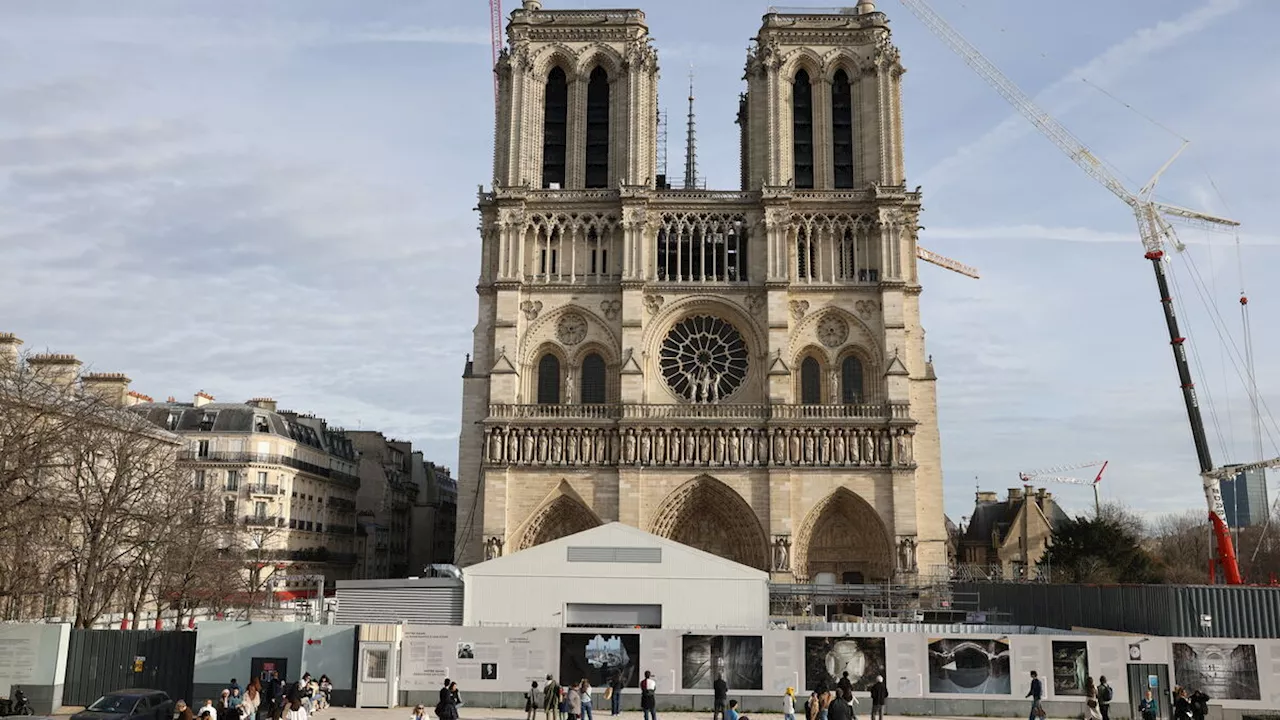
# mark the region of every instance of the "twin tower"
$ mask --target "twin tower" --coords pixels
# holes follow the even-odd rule
[[[934,381],[919,320],[916,239],[920,195],[905,188],[900,98],[901,66],[884,17],[869,1],[845,11],[766,14],[747,60],[739,120],[742,150],[740,190],[672,189],[657,169],[657,57],[640,10],[552,10],[528,0],[509,19],[507,48],[496,67],[499,89],[492,190],[480,192],[481,258],[474,350],[466,365],[459,469],[459,564],[471,564],[616,520],[768,572],[780,582],[858,583],[910,578],[947,563]]]

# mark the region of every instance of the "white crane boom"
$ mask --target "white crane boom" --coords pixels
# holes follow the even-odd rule
[[[1126,188],[1081,141],[1055,119],[1036,105],[1031,99],[927,4],[921,0],[901,0],[899,1],[955,52],[980,76],[1078,165],[1123,201],[1132,204],[1137,200]]]
[[[963,275],[976,279],[981,278],[977,269],[933,252],[917,245],[916,252],[918,258],[927,262]]]

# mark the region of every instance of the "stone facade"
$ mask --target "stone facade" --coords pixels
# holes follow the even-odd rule
[[[466,365],[459,468],[457,557],[462,566],[615,520],[773,572],[776,580],[868,582],[946,562],[934,376],[920,327],[915,245],[920,194],[904,187],[900,109],[901,66],[883,15],[864,2],[856,13],[767,14],[746,62],[747,90],[738,113],[745,151],[740,191],[668,190],[657,185],[655,170],[657,60],[639,10],[546,10],[530,1],[513,13],[497,73],[500,87],[493,189],[479,193],[482,265],[473,354]]]
[[[211,486],[221,490],[223,519],[245,530],[239,536],[250,559],[268,561],[287,574],[323,574],[329,583],[352,578],[357,559],[356,534],[356,497],[361,483],[356,471],[359,458],[349,438],[320,418],[277,408],[276,400],[258,397],[243,403],[220,403],[207,393],[197,392],[190,403],[174,401],[156,402],[136,394],[125,396],[129,409],[181,437],[183,448],[178,455],[179,465],[192,472],[199,487]],[[276,589],[284,590],[293,586],[281,584]]]

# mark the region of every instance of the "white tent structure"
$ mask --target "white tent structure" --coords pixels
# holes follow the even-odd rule
[[[769,616],[768,573],[614,522],[465,568],[464,625],[522,627],[626,627],[721,630],[766,628]]]

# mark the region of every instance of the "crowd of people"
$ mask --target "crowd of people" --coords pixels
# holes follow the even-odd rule
[[[310,715],[331,706],[333,685],[326,674],[316,679],[306,672],[297,682],[289,682],[274,671],[264,672],[265,683],[262,678],[253,678],[243,690],[235,678],[222,690],[217,700],[208,699],[194,712],[183,699],[174,704],[178,720],[310,720]]]
[[[1087,677],[1084,688],[1086,701],[1085,720],[1110,720],[1110,707],[1115,692],[1105,676],[1100,676],[1096,684],[1092,677]],[[1173,689],[1173,720],[1204,720],[1209,712],[1208,703],[1211,698],[1201,690],[1191,691],[1179,685]],[[1026,697],[1032,699],[1029,720],[1038,720],[1046,715],[1042,704],[1043,685],[1036,671],[1030,671],[1031,684]],[[1157,720],[1162,717],[1159,701],[1149,688],[1139,702],[1139,714],[1143,720]]]

